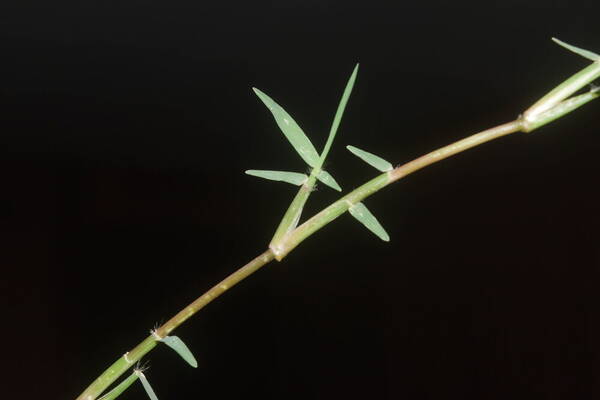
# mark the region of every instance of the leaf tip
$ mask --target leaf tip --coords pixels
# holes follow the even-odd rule
[[[596,62],[600,61],[600,55],[597,54],[588,50],[583,49],[569,44],[556,38],[557,37],[552,37],[552,41],[564,48],[589,60]]]
[[[342,190],[340,186],[333,177],[333,176],[326,171],[325,170],[321,170],[317,175],[317,179],[329,187],[339,192],[343,191]]]
[[[393,165],[384,159],[373,154],[360,149],[353,146],[347,146],[346,148],[353,154],[361,159],[368,164],[382,172],[387,172],[393,170]]]
[[[185,361],[192,367],[197,368],[197,361],[187,346],[179,337],[175,336],[167,336],[159,340],[172,349]]]
[[[363,203],[360,202],[353,205],[348,209],[349,213],[369,230],[382,240],[389,243],[390,238],[388,234],[385,230],[381,225],[377,219],[368,209]]]
[[[252,87],[252,89],[257,96],[264,102],[266,97],[267,97],[266,94],[257,88],[256,87]]]

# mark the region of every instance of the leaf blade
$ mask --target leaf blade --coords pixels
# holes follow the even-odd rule
[[[314,167],[318,165],[320,157],[312,143],[300,127],[288,113],[277,103],[263,92],[256,88],[253,88],[253,91],[271,112],[277,124],[288,140],[301,157],[309,166]]]
[[[356,219],[361,223],[368,229],[382,240],[388,242],[390,238],[386,231],[375,217],[367,208],[363,203],[360,202],[355,204],[349,208],[349,213]]]
[[[133,372],[130,376],[125,379],[106,394],[99,398],[99,400],[114,400],[119,396],[128,388],[138,379],[138,375]]]
[[[339,185],[335,180],[332,175],[331,175],[327,172],[325,170],[321,170],[317,176],[317,179],[324,184],[337,191],[339,192],[343,191]]]
[[[369,152],[365,151],[353,146],[349,145],[345,147],[352,153],[364,161],[368,164],[382,172],[386,172],[392,170],[393,170],[393,165],[384,159]]]
[[[321,154],[321,167],[331,147],[333,141],[335,137],[347,104],[355,83],[359,67],[359,64],[357,63],[354,68],[352,73],[346,85],[339,103],[334,116],[327,141]]]
[[[264,170],[248,170],[244,172],[249,175],[259,177],[265,179],[284,182],[299,186],[306,182],[308,176],[304,174],[293,172],[282,171]]]
[[[558,39],[553,37],[552,40],[559,45],[564,48],[572,52],[592,61],[600,61],[600,55],[597,54],[588,50],[583,49],[569,44]]]
[[[184,360],[191,366],[194,368],[197,368],[198,364],[194,356],[187,346],[179,337],[175,336],[167,336],[159,340],[172,349]]]
[[[158,398],[156,394],[145,376],[142,371],[138,370],[134,370],[136,371],[134,372],[139,378],[148,396],[151,400],[158,400]]]

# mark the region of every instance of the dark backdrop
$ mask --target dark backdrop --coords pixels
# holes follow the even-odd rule
[[[0,99],[1,249],[4,342],[3,369],[11,398],[74,399],[104,368],[211,285],[264,250],[295,188],[243,175],[245,168],[306,170],[250,87],[257,85],[291,112],[318,147],[322,146],[344,84],[356,61],[361,63],[360,75],[326,167],[347,190],[376,175],[343,147],[353,143],[399,164],[492,125],[511,120],[557,83],[586,65],[586,61],[552,44],[551,36],[600,52],[597,2],[503,2],[385,5],[324,1],[234,2],[113,1],[2,2],[0,16]],[[200,360],[198,370],[189,368],[164,347],[151,352],[148,376],[161,399],[589,399],[600,395],[598,284],[600,103],[593,103],[535,134],[515,134],[434,165],[382,191],[366,202],[393,238],[385,245],[346,214],[311,238],[282,262],[271,264],[215,302],[177,331]],[[337,198],[335,192],[321,186],[310,200],[307,216]],[[145,399],[137,383],[123,398]]]

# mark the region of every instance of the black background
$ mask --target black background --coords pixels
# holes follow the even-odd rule
[[[3,369],[12,398],[74,399],[104,368],[147,335],[149,328],[166,319],[226,275],[264,250],[295,189],[242,174],[247,168],[306,170],[250,87],[257,85],[285,107],[321,149],[346,78],[358,60],[362,68],[327,167],[346,190],[357,186],[377,173],[344,150],[346,143],[365,148],[398,164],[475,132],[512,119],[560,81],[588,64],[552,43],[551,35],[593,51],[600,51],[599,7],[593,2],[496,2],[386,5],[323,1],[229,2],[122,0],[32,3],[25,1],[0,5],[0,103],[1,249],[4,342]],[[600,395],[598,295],[600,256],[598,244],[599,103],[593,103],[536,133],[512,135],[429,167],[382,191],[365,202],[390,233],[391,243],[383,243],[346,215],[308,240],[282,262],[268,265],[177,330],[199,360],[198,370],[191,369],[164,347],[151,352],[148,376],[161,399],[203,398],[236,399],[590,399]],[[322,186],[311,198],[305,214],[310,215],[337,198],[334,192]],[[141,386],[136,384],[123,398],[145,399]]]

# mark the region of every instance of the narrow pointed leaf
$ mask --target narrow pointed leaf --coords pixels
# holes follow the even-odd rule
[[[381,239],[384,241],[389,241],[390,239],[387,233],[375,217],[366,207],[363,203],[357,203],[349,208],[350,214]]]
[[[190,365],[195,368],[198,366],[197,361],[194,356],[186,345],[179,337],[175,336],[167,336],[159,340],[164,343],[176,352]]]
[[[323,170],[321,170],[317,176],[317,179],[326,185],[337,191],[341,192],[341,188],[332,176],[327,172]]]
[[[332,124],[328,138],[323,151],[321,155],[321,164],[325,159],[330,149],[345,110],[348,100],[353,89],[354,84],[358,73],[359,64],[357,63],[347,83],[343,93],[335,115]]]
[[[142,371],[136,370],[135,373],[139,378],[148,396],[151,400],[158,400],[158,398],[155,393],[153,389],[149,383]]]
[[[556,38],[551,38],[554,42],[570,51],[575,53],[579,55],[592,61],[599,61],[600,59],[600,55],[590,51],[576,47],[572,45],[566,43]]]
[[[260,170],[248,170],[244,172],[249,175],[271,180],[284,182],[299,186],[303,184],[308,179],[307,175],[299,173],[282,171]]]
[[[392,164],[385,160],[373,154],[357,148],[353,146],[346,146],[347,149],[355,155],[373,167],[383,172],[389,171],[393,169]]]
[[[312,167],[316,167],[319,162],[319,155],[313,145],[303,131],[290,115],[280,106],[268,96],[257,88],[252,88],[256,94],[272,113],[277,124],[288,140],[306,163]]]
[[[114,400],[119,396],[128,388],[138,379],[138,374],[133,373],[116,386],[110,391],[98,400]]]

